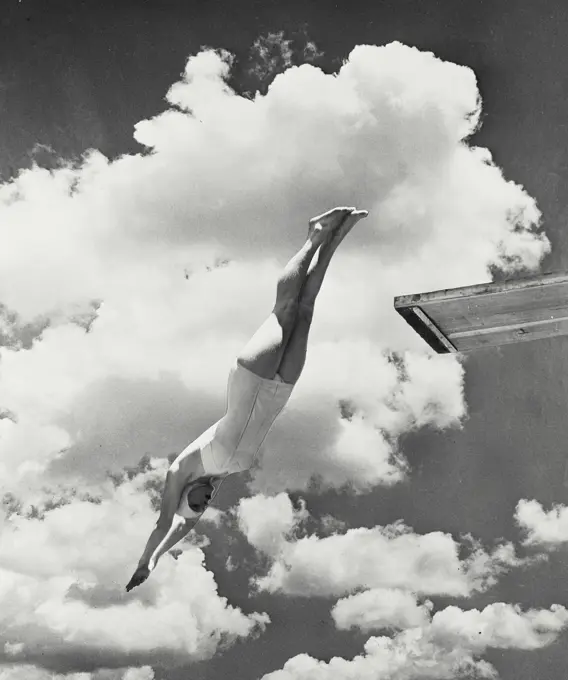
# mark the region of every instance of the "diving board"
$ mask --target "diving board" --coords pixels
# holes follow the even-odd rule
[[[438,353],[467,352],[484,347],[491,347],[557,336],[568,335],[568,272],[557,272],[499,282],[489,283],[424,293],[398,296],[394,301],[395,309],[426,342]]]

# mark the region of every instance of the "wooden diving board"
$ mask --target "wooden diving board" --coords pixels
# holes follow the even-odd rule
[[[557,336],[568,335],[568,271],[545,274],[501,282],[489,283],[424,293],[399,296],[394,299],[395,309],[426,342],[438,353],[467,352],[484,347],[490,347]]]

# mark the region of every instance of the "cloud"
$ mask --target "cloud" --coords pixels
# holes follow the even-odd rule
[[[132,667],[124,669],[106,669],[93,672],[64,673],[66,674],[53,673],[40,667],[28,665],[9,665],[0,668],[0,680],[154,680],[155,675],[153,670],[150,666],[138,667]]]
[[[302,51],[302,55],[305,62],[313,62],[322,57],[325,54],[319,50],[315,42],[308,39]]]
[[[399,435],[420,427],[458,427],[465,416],[463,369],[455,358],[432,356],[391,308],[394,294],[470,284],[487,278],[494,264],[510,270],[537,267],[549,248],[534,200],[495,166],[488,151],[468,145],[481,115],[474,72],[397,43],[355,47],[336,75],[310,65],[288,68],[251,100],[228,86],[233,57],[223,51],[204,50],[188,60],[183,76],[167,93],[167,110],[136,125],[134,134],[144,151],[111,159],[92,149],[79,161],[30,168],[0,187],[1,414],[0,492],[13,494],[13,505],[43,507],[42,516],[4,514],[0,611],[8,627],[2,643],[24,644],[18,662],[77,669],[86,653],[117,668],[143,666],[156,654],[204,659],[223,641],[244,638],[266,625],[265,614],[245,614],[220,598],[199,548],[191,547],[176,560],[164,559],[140,599],[125,599],[121,589],[153,522],[152,490],[135,481],[104,487],[108,471],[135,465],[145,454],[164,459],[181,450],[222,414],[228,370],[235,356],[271,309],[277,273],[302,242],[309,217],[337,204],[356,204],[372,212],[341,247],[318,302],[306,371],[267,445],[252,487],[266,495],[307,488],[315,478],[321,488],[348,487],[356,493],[402,480],[408,467],[398,444]],[[405,528],[354,529],[340,535],[289,540],[298,518],[282,496],[272,508],[285,517],[264,527],[244,508],[245,530],[263,551],[281,549],[262,587],[287,592],[349,594],[354,587],[397,588],[415,578],[420,592],[466,593],[484,586],[515,559],[507,545],[490,553],[476,548],[464,563],[453,538],[437,532],[420,536]],[[72,484],[82,491],[50,506],[56,485]],[[362,555],[369,549],[382,570],[371,570],[366,556],[353,569],[347,551]],[[104,486],[97,503],[82,497]]]
[[[448,534],[440,532],[417,534],[401,522],[392,525],[350,529],[345,532],[321,538],[313,534],[297,539],[286,537],[299,521],[283,493],[276,499],[259,496],[240,502],[239,515],[244,508],[245,521],[239,517],[239,525],[250,544],[273,559],[268,575],[256,578],[256,584],[262,590],[304,596],[339,596],[352,593],[359,589],[402,589],[425,595],[444,595],[466,597],[477,591],[483,591],[493,585],[500,574],[512,567],[522,565],[524,561],[517,557],[512,543],[504,543],[489,552],[473,541],[461,544]],[[461,558],[459,553],[465,548],[468,557]]]
[[[250,72],[260,79],[263,80],[269,76],[273,76],[277,73],[285,70],[292,65],[293,51],[291,46],[292,40],[284,38],[284,31],[269,33],[256,39],[250,51],[250,59],[253,63],[249,68]],[[309,47],[308,54],[311,54]]]
[[[325,534],[334,534],[345,530],[347,526],[346,522],[330,514],[325,514],[319,519],[321,531]]]
[[[261,91],[265,92],[267,86],[276,74],[283,72],[291,66],[301,63],[312,63],[323,57],[323,52],[319,50],[315,42],[309,39],[306,26],[291,33],[289,38],[285,38],[285,31],[270,32],[256,39],[249,53],[249,59],[248,74],[254,76],[259,82]]]
[[[270,621],[266,613],[245,614],[218,594],[213,574],[205,569],[203,552],[195,546],[188,546],[176,560],[165,557],[147,583],[130,595],[124,594],[124,585],[136,563],[154,518],[148,497],[142,490],[152,480],[149,472],[102,494],[97,502],[73,501],[44,513],[42,517],[30,518],[14,514],[3,520],[0,566],[0,617],[5,661],[42,665],[62,671],[83,669],[96,657],[96,666],[121,667],[163,661],[210,658],[219,647],[261,632]]]
[[[341,203],[344,197],[375,210],[357,245],[374,244],[372,255],[386,265],[396,260],[402,267],[395,284],[436,285],[438,281],[469,282],[487,275],[487,267],[510,256],[535,267],[548,246],[545,238],[533,233],[539,214],[533,200],[518,186],[505,180],[486,151],[469,147],[463,141],[476,127],[479,116],[479,96],[472,70],[439,60],[427,53],[395,43],[383,47],[361,46],[355,48],[337,75],[327,75],[311,64],[289,69],[275,78],[267,94],[252,101],[241,98],[225,84],[232,58],[225,52],[206,51],[189,59],[183,80],[170,88],[167,101],[176,107],[136,126],[136,138],[153,153],[122,157],[111,162],[95,151],[81,165],[49,172],[35,167],[2,188],[2,235],[7,243],[2,256],[1,296],[5,304],[27,316],[91,298],[102,298],[110,306],[120,293],[137,296],[168,280],[167,271],[196,260],[188,251],[199,250],[202,259],[208,250],[234,250],[242,256],[253,241],[258,247],[255,257],[279,254],[300,236],[290,225],[305,222],[313,208]],[[377,282],[395,275],[388,269],[375,278],[367,303],[384,294]],[[459,267],[448,255],[457,247],[462,256]],[[39,286],[29,287],[25,276],[33,271]],[[142,270],[150,276],[147,285],[135,276]],[[111,274],[110,262],[124,265]],[[423,255],[431,257],[426,268]]]
[[[516,506],[515,519],[520,527],[528,533],[524,545],[537,545],[546,547],[550,549],[568,541],[568,507],[556,503],[549,511],[545,511],[543,507],[538,501],[521,499]]]
[[[519,607],[497,602],[481,611],[475,610],[465,611],[455,607],[449,607],[435,614],[431,622],[404,631],[392,637],[371,637],[365,644],[364,653],[350,660],[334,657],[327,664],[303,653],[287,661],[283,669],[264,675],[262,680],[347,680],[354,678],[368,680],[402,680],[423,677],[453,680],[457,677],[495,678],[496,672],[489,663],[479,658],[488,648],[537,649],[550,644],[567,625],[568,613],[564,607],[554,605],[548,610],[530,610],[523,613]]]
[[[350,680],[357,677],[366,680],[404,680],[423,677],[453,680],[457,677],[495,678],[491,665],[486,662],[474,659],[471,653],[457,649],[450,652],[443,652],[435,645],[423,640],[419,629],[402,633],[393,639],[387,637],[370,638],[366,644],[364,654],[354,657],[351,661],[335,656],[327,663],[304,654],[297,655],[286,662],[283,669],[264,675],[261,680],[337,680]]]
[[[522,611],[518,606],[502,603],[487,605],[482,611],[476,609],[465,611],[457,607],[448,607],[434,615],[429,631],[432,638],[447,647],[461,646],[474,650],[484,650],[488,648],[496,648],[505,649],[512,648],[529,650],[541,648],[553,642],[561,631],[565,629],[568,623],[568,612],[563,606],[554,605],[549,609]]]
[[[304,505],[300,510],[295,510],[288,495],[283,492],[274,497],[266,497],[262,495],[256,495],[250,498],[241,499],[237,509],[237,515],[239,528],[247,537],[250,543],[263,552],[269,555],[277,555],[284,541],[298,525],[307,515]]]
[[[485,151],[466,145],[477,125],[481,106],[473,72],[395,42],[384,47],[358,46],[334,76],[306,63],[276,76],[266,94],[249,101],[226,84],[233,60],[227,52],[206,50],[188,60],[184,75],[166,94],[170,109],[136,125],[135,136],[148,152],[110,160],[93,150],[80,162],[49,170],[34,166],[0,188],[0,300],[18,316],[20,326],[41,315],[52,320],[28,352],[2,349],[3,406],[17,415],[17,423],[0,420],[7,451],[3,478],[24,489],[57,460],[59,473],[69,461],[73,471],[91,479],[109,467],[135,463],[146,440],[155,455],[166,455],[196,436],[222,413],[227,372],[234,357],[270,309],[279,268],[301,243],[307,217],[333,204],[352,203],[370,208],[371,216],[341,248],[319,301],[307,368],[280,428],[268,442],[264,471],[256,477],[258,490],[272,493],[286,487],[305,489],[316,475],[324,487],[351,486],[357,491],[400,481],[406,468],[396,445],[398,434],[421,425],[456,426],[464,415],[463,372],[455,358],[417,355],[423,344],[392,311],[393,294],[470,283],[486,278],[491,265],[536,267],[550,246],[538,229],[539,211],[524,189],[506,180]],[[357,415],[343,423],[336,406],[340,399],[352,399]],[[153,415],[150,402],[164,403],[168,394],[176,395],[169,407]],[[92,300],[100,301],[87,330],[77,318],[93,312]],[[141,423],[140,392],[148,405]],[[401,356],[400,371],[388,356]]]
[[[385,628],[406,629],[424,625],[429,621],[431,605],[428,601],[424,604],[418,604],[415,596],[410,592],[394,589],[373,588],[348,597],[339,599],[332,609],[331,614],[337,628],[341,629],[358,628],[364,631],[376,630]]]
[[[393,485],[402,480],[407,472],[407,463],[396,445],[400,434],[429,425],[436,428],[459,426],[465,414],[463,395],[463,368],[453,357],[429,356],[407,352],[395,358],[385,353],[380,344],[373,344],[365,339],[347,338],[338,345],[316,335],[316,343],[290,406],[277,421],[261,469],[256,472],[252,488],[257,491],[275,493],[285,487],[305,490],[315,477],[321,489],[348,487],[357,492],[367,491],[378,485]],[[342,350],[342,359],[336,353],[339,346]],[[348,414],[341,405],[349,404]]]

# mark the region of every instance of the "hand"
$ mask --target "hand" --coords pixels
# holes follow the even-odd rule
[[[150,569],[145,566],[139,566],[134,573],[132,577],[126,587],[127,592],[140,585],[145,581],[146,581],[150,574]]]

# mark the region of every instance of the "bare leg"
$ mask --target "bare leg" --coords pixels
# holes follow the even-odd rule
[[[282,357],[278,372],[283,381],[294,385],[301,375],[306,359],[308,338],[313,316],[315,301],[320,290],[327,270],[336,249],[356,223],[367,215],[367,211],[358,211],[347,216],[326,244],[322,246],[310,266],[298,303],[298,311],[295,325]]]
[[[305,244],[286,266],[277,284],[276,301],[272,312],[238,356],[238,363],[261,377],[273,379],[277,372],[285,349],[295,325],[298,311],[299,298],[308,273],[309,267],[318,249],[326,240],[329,234],[346,216],[352,212],[353,208],[337,208],[310,220],[310,229]]]

